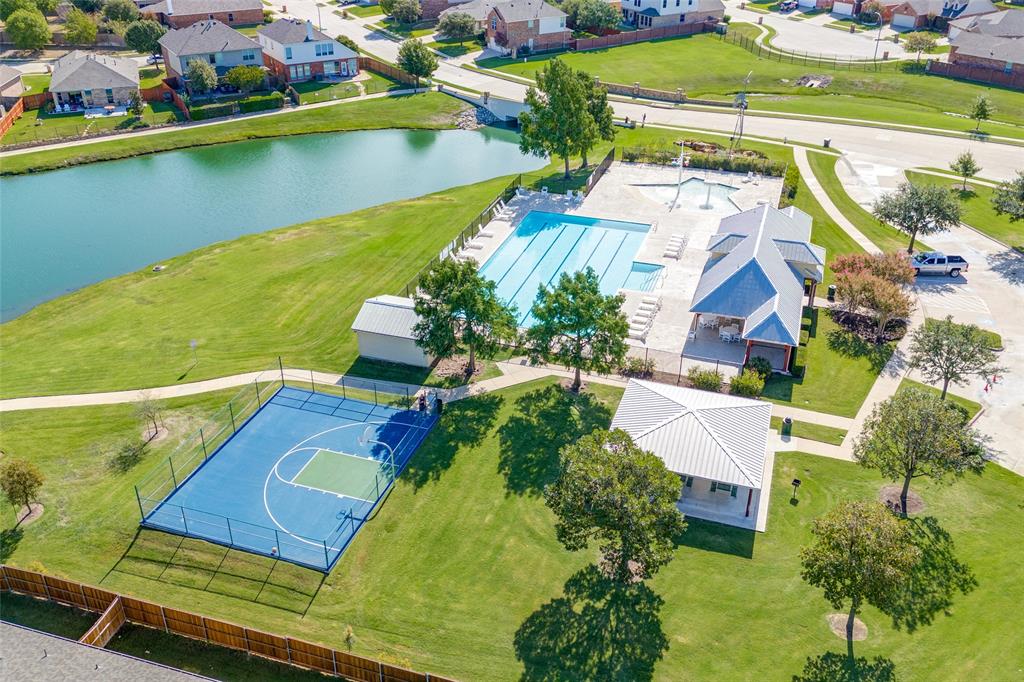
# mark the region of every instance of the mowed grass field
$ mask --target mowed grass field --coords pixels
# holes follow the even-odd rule
[[[809,524],[842,499],[874,499],[885,480],[855,464],[797,453],[781,453],[776,457],[767,532],[758,534],[690,519],[672,562],[647,584],[625,589],[611,587],[595,575],[596,548],[570,554],[555,540],[552,515],[539,494],[556,473],[558,447],[610,421],[620,395],[618,389],[596,385],[578,399],[549,381],[540,381],[452,404],[379,510],[321,586],[320,574],[156,532],[134,533],[137,514],[130,484],[162,460],[174,437],[161,444],[132,472],[116,475],[105,469],[96,447],[139,432],[130,404],[5,414],[0,445],[8,456],[33,456],[48,479],[41,495],[46,512],[19,537],[4,539],[4,560],[18,566],[38,568],[180,608],[345,649],[345,627],[352,626],[352,651],[464,680],[788,680],[802,671],[808,659],[825,666],[845,656],[846,644],[830,632],[825,616],[835,610],[799,577],[799,548],[810,541]],[[1024,557],[1024,524],[1019,523],[1024,479],[990,464],[981,475],[970,475],[951,485],[912,484],[927,504],[914,528],[927,528],[922,517],[932,517],[953,543],[935,543],[969,566],[978,585],[911,633],[871,607],[863,612],[869,638],[855,644],[855,655],[891,663],[899,680],[1011,680],[1024,665],[1024,630],[1013,627],[1024,592],[1018,571]],[[229,397],[225,394],[175,401],[164,415],[177,437]],[[790,502],[792,478],[803,480],[796,503]],[[932,567],[949,565],[939,553]],[[13,522],[9,510],[4,510],[4,528]]]
[[[555,55],[575,68],[582,69],[606,81],[627,84],[639,81],[642,86],[673,91],[680,87],[692,98],[729,99],[743,87],[743,81],[751,71],[749,103],[751,110],[816,115],[947,129],[964,132],[973,130],[974,122],[945,113],[964,114],[976,96],[985,95],[996,108],[995,120],[981,125],[983,133],[1024,139],[1024,93],[916,73],[912,65],[888,65],[879,71],[832,69],[827,63],[804,65],[757,56],[739,46],[709,34],[640,43],[607,49]],[[481,61],[478,65],[529,78],[554,56],[548,55],[521,60],[493,59]],[[796,86],[796,81],[807,74],[832,76],[833,80],[827,88],[815,89]],[[997,120],[1016,125],[1001,125]]]
[[[954,190],[961,201],[962,215],[962,222],[1016,249],[1024,251],[1024,220],[1011,221],[1007,214],[998,215],[990,202],[995,189],[986,186],[968,182],[966,191],[962,190],[963,185],[961,181],[943,178],[923,173],[908,171],[906,175],[909,181],[919,184],[937,184],[949,187]]]
[[[0,159],[0,176],[56,169],[71,165],[124,158],[168,150],[261,138],[311,133],[391,128],[427,129],[452,128],[457,115],[469,106],[458,100],[438,93],[421,93],[416,95],[398,96],[353,102],[311,109],[302,109],[275,114],[193,127],[150,135],[143,135],[73,147],[36,151]],[[390,80],[378,78],[366,82],[382,89],[390,88]]]

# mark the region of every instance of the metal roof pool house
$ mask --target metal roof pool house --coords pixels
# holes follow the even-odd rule
[[[771,406],[766,402],[641,380],[630,380],[610,427],[625,430],[638,446],[662,459],[668,469],[680,477],[680,496],[676,506],[685,515],[757,531],[765,531],[774,457],[768,446]]]
[[[745,342],[744,365],[752,355],[767,358],[775,371],[788,372],[794,348],[799,345],[803,310],[802,297],[806,288],[808,305],[813,305],[816,287],[824,278],[825,249],[809,242],[812,224],[811,216],[793,206],[781,210],[765,204],[720,220],[718,233],[711,237],[707,249],[710,255],[698,283],[690,308],[694,314],[690,336],[695,335],[698,328],[710,325],[721,329],[724,342]]]
[[[387,295],[381,295],[365,300],[351,327],[357,336],[360,356],[371,359],[422,367],[429,367],[434,360],[421,348],[417,345],[413,329],[419,319],[414,310],[414,302],[409,298]]]

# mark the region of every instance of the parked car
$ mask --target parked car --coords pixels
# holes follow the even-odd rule
[[[963,257],[956,255],[949,255],[939,252],[922,252],[912,256],[911,263],[916,275],[926,274],[947,275],[951,277],[957,277],[968,270],[969,264]]]
[[[780,12],[786,12],[795,11],[798,7],[798,2],[795,0],[788,0],[779,3],[778,7]]]
[[[148,65],[158,65],[163,63],[163,59],[162,55],[150,55],[146,61]]]

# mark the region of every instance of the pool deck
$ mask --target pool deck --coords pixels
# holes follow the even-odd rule
[[[727,344],[714,338],[700,339],[699,350],[692,342],[684,349],[693,318],[688,309],[707,259],[706,247],[722,217],[766,203],[777,204],[782,188],[782,178],[762,178],[749,182],[744,174],[684,169],[682,179],[697,178],[738,188],[729,198],[735,206],[730,209],[703,210],[698,207],[669,209],[668,202],[657,201],[646,188],[652,185],[674,185],[679,180],[679,168],[615,162],[582,202],[574,202],[564,195],[528,191],[509,202],[508,217],[492,220],[461,254],[483,265],[529,211],[545,211],[652,224],[652,228],[637,253],[636,260],[664,266],[663,276],[652,292],[621,291],[627,297],[622,309],[629,318],[635,313],[644,297],[659,296],[661,305],[643,341],[630,339],[630,356],[654,358],[657,369],[666,372],[686,371],[690,366],[717,367],[727,375],[738,372],[744,353],[744,344]],[[685,236],[686,243],[678,259],[664,256],[666,248],[671,238]]]

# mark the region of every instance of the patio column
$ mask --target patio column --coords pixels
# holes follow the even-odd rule
[[[787,372],[789,371],[792,349],[794,348],[791,346],[786,346],[785,354],[785,358],[783,370]]]
[[[809,291],[808,306],[814,308],[814,301],[816,294],[816,290],[817,282],[812,280]]]
[[[55,92],[51,92],[52,97],[55,107],[59,107],[60,103],[58,93]]]
[[[752,347],[752,341],[748,339],[746,343],[746,348],[743,363],[745,366],[749,359]]]

